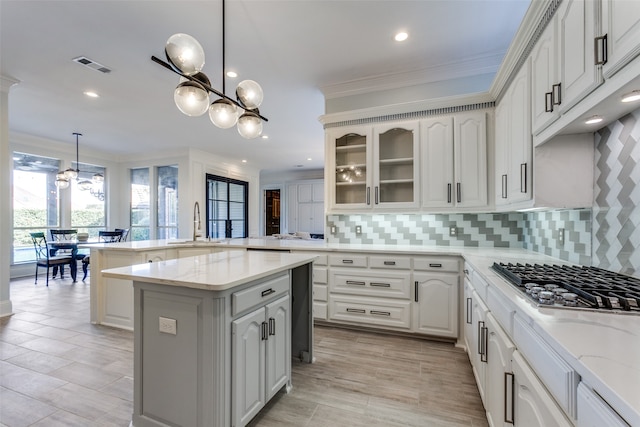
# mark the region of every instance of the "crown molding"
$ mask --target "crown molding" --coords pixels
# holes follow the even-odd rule
[[[10,88],[14,85],[20,83],[20,81],[11,77],[0,75],[0,91],[3,92],[9,92]]]

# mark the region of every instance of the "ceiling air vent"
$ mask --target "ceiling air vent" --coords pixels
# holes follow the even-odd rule
[[[104,73],[110,73],[111,69],[108,68],[103,65],[96,62],[86,57],[82,56],[73,59],[73,61],[94,70]]]

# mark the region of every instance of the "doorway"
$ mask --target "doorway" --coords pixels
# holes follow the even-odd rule
[[[273,189],[271,190],[265,190],[265,235],[270,236],[274,234],[280,234],[280,219],[281,215],[280,204],[280,189]]]

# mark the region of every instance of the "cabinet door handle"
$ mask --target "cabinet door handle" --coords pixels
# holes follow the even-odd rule
[[[557,84],[552,85],[552,91],[553,105],[560,105],[562,96],[561,95],[561,83],[557,83]]]
[[[387,283],[376,282],[372,282],[371,281],[370,286],[375,287],[391,287],[391,284]]]
[[[275,336],[275,325],[276,323],[275,318],[269,318],[269,335],[273,336],[274,334]]]
[[[514,382],[514,373],[505,372],[504,375],[504,423],[514,424],[515,395]],[[511,401],[509,406],[508,401],[509,394],[511,395]],[[508,393],[509,388],[512,392]],[[510,419],[509,416],[509,408],[510,410]]]
[[[501,188],[502,186],[502,192],[501,196],[504,200],[505,199],[509,196],[507,196],[507,174],[503,174],[502,177],[502,183]]]
[[[545,112],[553,112],[553,93],[551,92],[546,92],[545,95]]]
[[[375,315],[385,316],[389,316],[392,314],[389,312],[373,310],[370,310],[370,314]]]
[[[348,285],[355,285],[360,286],[364,286],[367,284],[363,281],[359,281],[347,280],[346,283]]]
[[[442,264],[440,263],[430,263],[429,266],[431,268],[442,268]]]
[[[606,64],[608,59],[607,34],[599,37],[594,38],[594,48],[595,50],[594,55],[595,61],[595,65],[602,65]]]
[[[268,326],[267,322],[262,322],[261,326],[262,340],[267,340],[268,338]]]
[[[379,204],[379,188],[377,185],[375,188],[375,203],[376,205]]]
[[[396,262],[394,261],[384,261],[384,263],[382,264],[392,266],[396,265]]]
[[[365,314],[366,312],[366,310],[362,309],[347,308],[346,311],[350,313],[356,313]]]
[[[370,187],[367,187],[366,190],[366,204],[369,205],[370,205]]]
[[[276,292],[273,288],[269,288],[269,289],[262,291],[261,294],[262,297],[265,297],[272,294]]]
[[[414,286],[414,301],[417,302],[419,301],[418,294],[419,285],[419,281],[415,281]]]
[[[526,193],[527,191],[527,163],[522,163],[520,166],[520,175],[521,193]]]
[[[472,324],[472,298],[466,298],[466,323],[468,324]]]
[[[459,182],[457,183],[456,183],[457,201],[459,203],[461,203],[461,183]]]
[[[354,261],[350,259],[343,259],[342,262],[344,264],[353,264]]]
[[[478,354],[482,356],[483,352],[482,330],[484,327],[484,321],[478,321],[477,339],[478,351],[477,349]]]
[[[483,343],[482,348],[483,346],[483,352],[481,355],[481,361],[487,363],[488,363],[488,327],[484,326],[483,326],[481,330],[482,341]]]
[[[447,203],[451,203],[452,201],[452,185],[453,184],[449,183],[447,185]]]

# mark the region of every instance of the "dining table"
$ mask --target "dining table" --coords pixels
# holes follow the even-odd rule
[[[87,242],[80,242],[74,239],[75,240],[55,240],[47,242],[47,245],[49,249],[50,255],[55,256],[58,250],[71,250],[71,256],[74,261],[77,260],[78,250],[78,244]],[[76,282],[77,274],[77,263],[73,261],[70,265],[70,272],[73,282]],[[55,276],[56,272],[55,266],[53,275]],[[61,270],[64,266],[60,266]]]

